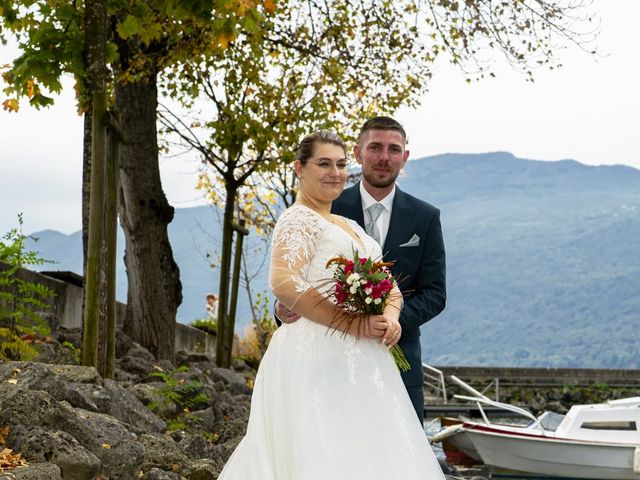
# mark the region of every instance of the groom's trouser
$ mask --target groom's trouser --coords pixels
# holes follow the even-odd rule
[[[422,366],[420,337],[419,330],[417,334],[411,334],[414,332],[404,332],[398,344],[402,350],[411,368],[406,372],[401,372],[401,376],[417,415],[422,424],[424,417],[424,395],[423,391],[424,377]]]
[[[417,415],[421,423],[423,422],[424,418],[424,401],[423,386],[422,384],[418,386],[407,386],[405,385],[410,398]]]

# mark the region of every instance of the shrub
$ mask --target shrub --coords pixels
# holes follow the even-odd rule
[[[47,308],[46,301],[55,294],[43,285],[37,283],[25,281],[17,276],[19,269],[26,266],[33,266],[42,265],[49,262],[39,257],[38,252],[25,250],[26,239],[33,238],[22,234],[22,228],[23,222],[22,215],[18,215],[19,227],[11,230],[0,239],[0,262],[7,264],[8,268],[0,271],[0,360],[29,360],[38,354],[37,344],[50,335],[50,329],[46,322],[42,320],[37,311]]]

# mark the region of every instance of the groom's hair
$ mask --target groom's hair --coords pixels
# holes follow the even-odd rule
[[[302,164],[306,164],[307,160],[312,157],[315,144],[318,143],[332,144],[341,147],[346,154],[347,147],[343,139],[337,133],[327,130],[320,130],[306,136],[299,145],[296,152],[296,157]]]
[[[359,144],[369,130],[390,130],[399,132],[405,141],[407,137],[404,129],[400,123],[391,117],[385,116],[377,116],[366,121],[361,128],[358,140]]]

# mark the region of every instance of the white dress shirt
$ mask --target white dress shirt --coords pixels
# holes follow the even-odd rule
[[[385,208],[377,219],[376,224],[380,233],[380,238],[381,246],[383,246],[385,242],[389,227],[394,197],[395,197],[396,189],[395,185],[390,193],[379,202],[372,197],[365,189],[361,181],[359,186],[363,211],[364,215],[365,225],[370,221],[369,214],[367,209],[375,203],[379,203]]]

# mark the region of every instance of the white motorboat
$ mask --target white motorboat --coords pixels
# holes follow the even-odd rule
[[[462,436],[465,442],[470,443],[483,462],[492,468],[545,476],[587,479],[640,479],[640,397],[615,400],[600,404],[573,406],[565,416],[547,412],[537,418],[522,408],[494,401],[485,396],[452,375],[454,382],[474,396],[455,396],[459,399],[476,402],[484,420],[479,422],[465,421],[460,428],[451,428],[451,435]],[[526,426],[496,424],[489,421],[483,409],[483,404],[498,407],[528,418],[531,422]]]

